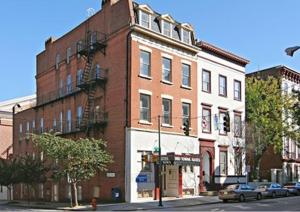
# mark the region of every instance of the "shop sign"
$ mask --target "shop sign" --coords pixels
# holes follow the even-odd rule
[[[139,183],[146,183],[147,181],[147,175],[138,175],[136,178],[136,182]]]

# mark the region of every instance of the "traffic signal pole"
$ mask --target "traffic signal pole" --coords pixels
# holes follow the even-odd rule
[[[161,207],[163,206],[162,201],[162,169],[161,152],[161,137],[160,133],[161,127],[160,119],[161,119],[160,115],[158,115],[158,137],[159,153],[159,205],[157,205]]]

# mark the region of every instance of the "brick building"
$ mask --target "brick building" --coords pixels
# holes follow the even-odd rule
[[[34,106],[35,102],[35,95],[30,95],[32,96],[28,96],[17,98],[12,99],[0,102],[0,160],[3,159],[8,159],[13,153],[13,147],[12,149],[13,141],[13,119],[12,108],[17,104],[21,105],[19,106],[21,107],[16,107],[15,111],[20,111],[26,109],[26,108]],[[1,187],[0,190],[0,199],[8,199],[11,197],[7,196],[7,191],[5,187]]]
[[[37,55],[37,72],[36,76],[37,92],[37,106],[16,115],[18,122],[15,130],[14,150],[16,154],[32,154],[36,157],[44,157],[34,151],[30,137],[26,137],[26,132],[38,132],[57,131],[63,136],[75,139],[88,136],[107,140],[108,150],[114,157],[114,163],[109,166],[108,171],[100,174],[87,182],[78,185],[79,200],[89,201],[93,196],[102,199],[111,199],[112,188],[120,188],[123,199],[130,202],[143,198],[157,198],[158,168],[154,163],[142,160],[142,156],[150,159],[156,154],[158,147],[158,127],[161,131],[162,173],[163,195],[176,197],[198,195],[200,179],[200,149],[198,137],[199,84],[198,55],[201,50],[195,39],[193,27],[186,23],[179,23],[167,14],[160,14],[154,11],[147,5],[141,5],[128,0],[103,0],[101,10],[72,30],[58,39],[50,38],[45,42],[45,50]],[[63,180],[55,183],[50,179],[44,184],[40,184],[33,197],[49,201],[67,201],[70,197],[70,186]],[[28,197],[23,185],[18,185],[14,190],[15,199],[22,199]],[[184,135],[183,126],[189,120],[189,135]],[[170,164],[171,156],[174,160],[174,164]]]
[[[298,182],[300,179],[300,149],[296,141],[287,137],[282,138],[283,145],[283,149],[282,153],[276,154],[273,149],[273,146],[269,146],[263,155],[261,160],[260,171],[260,175],[262,179],[266,179],[273,182],[283,183],[292,182]],[[300,90],[300,76],[299,72],[282,65],[277,66],[268,68],[248,74],[247,73],[246,77],[259,77],[265,79],[271,76],[276,78],[280,80],[281,89],[283,93],[291,93],[293,89]],[[249,158],[249,162],[250,166],[253,163],[252,158],[253,152],[248,153]]]

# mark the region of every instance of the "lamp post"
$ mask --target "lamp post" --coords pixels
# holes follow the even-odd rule
[[[293,57],[295,51],[296,52],[299,48],[300,50],[300,46],[295,46],[287,48],[286,47],[285,51],[287,55]]]
[[[14,119],[15,111],[16,106],[17,108],[21,108],[20,104],[16,103],[12,108],[12,123],[13,121],[12,125],[13,129],[12,130],[12,147],[13,147],[12,149],[14,150],[14,137],[15,121]],[[11,200],[13,199],[12,190],[11,188],[10,190],[9,199]]]

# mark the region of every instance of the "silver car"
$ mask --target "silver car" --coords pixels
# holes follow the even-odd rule
[[[266,184],[262,184],[257,187],[256,190],[261,193],[264,197],[270,197],[274,198],[280,196],[289,196],[289,194],[290,194],[288,189],[282,187],[280,184],[276,183],[268,183]]]
[[[258,200],[262,199],[262,195],[261,192],[258,191],[246,184],[234,184],[227,186],[224,190],[220,190],[218,196],[223,202],[228,202],[228,200],[240,200],[238,201],[243,202],[247,199],[250,198],[254,198]]]

